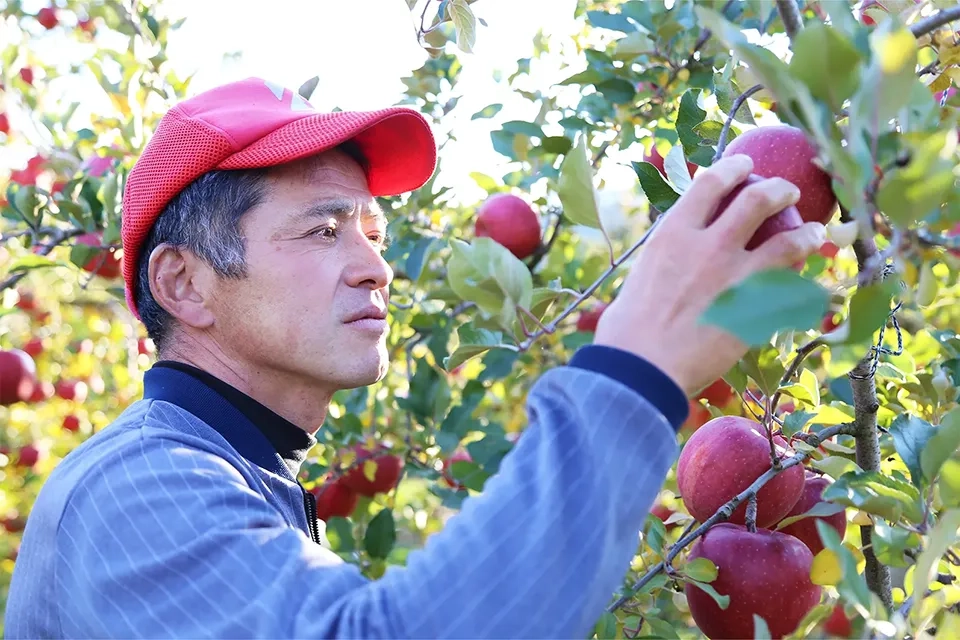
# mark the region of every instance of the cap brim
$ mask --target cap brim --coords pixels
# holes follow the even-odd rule
[[[373,196],[391,196],[415,190],[428,181],[436,168],[437,154],[435,139],[425,118],[412,109],[400,106],[371,112],[339,112],[307,115],[276,130],[226,159],[218,165],[217,169],[242,169],[274,166],[320,153],[349,140],[357,144],[368,163],[367,179],[369,188]]]

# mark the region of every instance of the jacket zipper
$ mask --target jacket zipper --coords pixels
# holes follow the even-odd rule
[[[322,544],[319,535],[319,527],[317,523],[317,518],[316,497],[311,493],[307,491],[301,486],[301,489],[303,493],[308,527],[312,540],[318,545]]]

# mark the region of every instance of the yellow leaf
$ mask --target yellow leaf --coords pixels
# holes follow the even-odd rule
[[[939,59],[941,66],[947,66],[960,64],[960,46],[952,46],[949,42],[942,45],[939,50]]]
[[[951,77],[946,73],[941,73],[933,82],[928,85],[928,89],[934,94],[938,93],[947,89],[951,86]]]
[[[814,557],[810,575],[811,579],[814,584],[822,586],[834,586],[838,584],[843,576],[842,569],[839,558],[836,553],[829,549],[824,549]]]
[[[878,58],[882,72],[886,75],[895,75],[908,66],[916,64],[917,54],[917,40],[909,30],[902,28],[890,33],[876,32],[874,38],[874,50]]]
[[[363,462],[363,473],[367,480],[371,482],[375,481],[377,466],[377,462],[373,459],[368,459]]]
[[[854,515],[850,521],[853,524],[864,526],[872,526],[873,522],[871,516],[863,511],[857,510]]]

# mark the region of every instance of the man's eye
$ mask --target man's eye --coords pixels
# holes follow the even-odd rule
[[[336,238],[337,230],[333,227],[324,227],[319,229],[315,233],[320,236],[331,238]]]

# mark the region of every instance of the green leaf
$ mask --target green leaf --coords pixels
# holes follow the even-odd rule
[[[616,617],[613,613],[605,611],[594,625],[593,632],[599,640],[613,639],[617,637],[618,621]]]
[[[803,278],[794,271],[786,269],[770,269],[752,275],[740,283],[720,294],[703,315],[702,321],[719,327],[731,333],[751,347],[767,343],[775,332],[790,329],[803,331],[818,326],[829,307],[830,293],[817,283]]]
[[[874,471],[857,471],[851,473],[847,473],[838,478],[823,491],[823,500],[834,502],[857,508],[865,512],[885,518],[892,522],[897,522],[902,516],[912,523],[919,523],[923,517],[920,505],[920,496],[916,487]]]
[[[566,154],[572,147],[573,143],[571,139],[565,136],[548,136],[542,138],[541,147],[546,152],[557,154]]]
[[[897,280],[890,279],[878,283],[859,288],[855,293],[851,301],[849,319],[835,331],[823,337],[826,342],[832,344],[840,343],[853,344],[869,340],[878,329],[885,325],[889,318],[891,309],[890,301],[898,286]]]
[[[637,31],[637,27],[623,14],[617,13],[616,14],[603,11],[588,11],[587,16],[590,23],[593,27],[619,31],[628,34]]]
[[[10,273],[26,271],[34,269],[68,265],[64,262],[51,259],[50,257],[36,254],[28,254],[19,258],[8,268]]]
[[[601,229],[601,225],[593,180],[593,172],[587,152],[587,143],[586,136],[579,136],[579,140],[572,150],[565,156],[560,171],[560,175],[557,187],[557,192],[563,208],[563,213],[571,222],[594,228]]]
[[[810,392],[807,388],[800,384],[794,383],[781,388],[782,393],[795,399],[808,404],[815,405],[817,404]]]
[[[654,165],[648,162],[639,162],[633,161],[632,165],[639,179],[641,187],[651,205],[662,212],[667,211],[681,196],[669,185],[660,172]]]
[[[771,634],[768,626],[765,620],[760,616],[756,614],[753,614],[754,632],[753,640],[771,640]]]
[[[664,160],[664,168],[667,176],[671,183],[678,189],[681,194],[688,190],[692,180],[682,146],[676,145],[671,148]]]
[[[703,165],[709,164],[713,154],[713,148],[701,145],[701,137],[694,128],[705,120],[706,112],[697,104],[701,89],[690,89],[685,92],[681,98],[676,124],[677,134],[687,158],[692,162]]]
[[[326,521],[325,534],[332,550],[338,552],[352,552],[355,548],[355,544],[352,525],[350,521],[342,517],[332,517]]]
[[[437,238],[427,237],[420,237],[410,251],[404,264],[404,270],[407,276],[414,282],[418,282],[423,272],[423,269],[433,250],[440,242]]]
[[[876,195],[876,202],[881,211],[898,225],[908,225],[926,217],[946,202],[954,188],[955,178],[953,173],[955,164],[953,151],[948,146],[952,131],[947,128],[928,134],[904,134],[901,139],[910,154],[910,162],[905,166],[896,168],[886,174]]]
[[[687,581],[711,596],[720,608],[720,609],[725,610],[729,607],[730,601],[730,596],[719,594],[713,586],[709,584],[691,579]]]
[[[499,113],[503,109],[503,104],[496,103],[487,106],[471,116],[471,120],[491,118]]]
[[[900,455],[910,472],[912,481],[919,487],[923,486],[923,472],[921,466],[921,455],[928,442],[935,432],[934,427],[924,420],[909,414],[899,414],[889,427],[897,451]]]
[[[941,500],[946,507],[953,508],[960,507],[960,461],[955,458],[949,458],[941,465],[938,487]]]
[[[740,367],[747,376],[754,380],[762,394],[770,397],[779,386],[786,369],[779,359],[779,351],[770,345],[766,345],[749,350],[741,360]]]
[[[797,34],[792,46],[793,55],[789,67],[792,74],[806,84],[812,95],[830,105],[833,109],[838,110],[843,106],[844,101],[851,97],[858,88],[860,67],[862,59],[862,55],[843,33],[832,27],[818,22],[812,22]]]
[[[483,237],[474,239],[472,245],[454,238],[451,242],[452,254],[447,264],[449,285],[462,300],[474,302],[489,317],[498,317],[502,327],[507,328],[511,327],[516,316],[517,306],[529,308],[532,299],[533,281],[529,269],[507,249],[490,238]]]
[[[811,403],[814,406],[819,405],[820,401],[819,381],[815,373],[811,370],[807,368],[804,368],[801,373],[799,379],[800,383],[810,394],[813,399]]]
[[[876,556],[881,563],[888,566],[903,568],[909,567],[910,562],[904,554],[904,549],[920,547],[921,537],[914,532],[903,528],[890,526],[885,520],[879,518],[874,521],[873,535],[871,539]]]
[[[724,124],[715,120],[705,120],[694,127],[694,131],[700,138],[702,144],[710,146],[718,145]],[[728,144],[737,137],[738,133],[737,129],[731,125],[726,140]]]
[[[789,438],[802,430],[809,420],[817,414],[801,411],[793,411],[784,418],[784,422],[781,430],[785,438]]]
[[[387,508],[381,510],[368,524],[364,537],[364,548],[371,557],[384,559],[388,556],[396,541],[396,529],[392,509]]]
[[[538,137],[542,139],[544,135],[542,128],[535,123],[521,120],[513,120],[502,123],[502,129],[510,133],[526,135],[532,137]]]
[[[925,594],[937,574],[939,561],[949,548],[955,544],[958,538],[958,528],[960,528],[960,509],[951,509],[942,513],[929,536],[926,547],[917,559],[913,580],[913,594]],[[921,614],[922,607],[911,607],[911,619],[916,622]]]
[[[469,323],[458,327],[457,334],[459,345],[453,353],[444,359],[444,367],[447,371],[451,371],[461,364],[473,358],[481,355],[492,349],[504,349],[514,351],[518,350],[514,345],[503,343],[503,334],[485,329],[478,329]]]
[[[33,229],[39,229],[43,218],[44,207],[47,197],[40,194],[35,186],[31,185],[24,186],[18,185],[10,202],[27,224]]]
[[[467,53],[471,53],[475,45],[476,37],[476,18],[471,8],[466,0],[447,0],[447,10],[449,15],[453,22],[456,31],[458,48],[462,51]]]
[[[714,80],[718,106],[723,113],[729,115],[732,110],[735,99],[744,92],[732,78],[729,82],[724,81],[722,74],[715,74]],[[751,125],[756,125],[748,103],[744,100],[733,119],[739,122]]]
[[[929,481],[933,480],[940,471],[942,465],[960,448],[960,408],[955,408],[943,416],[938,426],[923,448],[920,458],[920,465],[924,475]]]
[[[826,502],[818,502],[809,510],[801,514],[785,518],[778,523],[775,530],[780,530],[798,521],[811,517],[827,517],[845,511],[845,506]]]
[[[815,468],[825,473],[836,480],[848,472],[856,472],[861,471],[860,467],[853,461],[847,458],[836,456],[829,456],[819,460],[812,460],[811,465]]]
[[[684,565],[682,570],[684,575],[694,581],[699,582],[711,583],[718,577],[718,568],[709,558],[701,557],[693,560]]]
[[[632,102],[636,95],[636,91],[632,83],[621,78],[611,78],[595,84],[597,91],[602,94],[605,99],[614,104],[623,104]]]
[[[815,525],[824,547],[834,553],[840,561],[842,576],[837,588],[844,601],[856,603],[865,609],[870,611],[873,598],[864,578],[857,569],[857,561],[849,549],[844,546],[838,533],[833,527],[822,520],[816,520]]]
[[[640,32],[633,32],[625,37],[618,39],[614,48],[613,58],[617,60],[629,60],[643,53],[653,50],[654,46],[650,38],[647,34]]]

